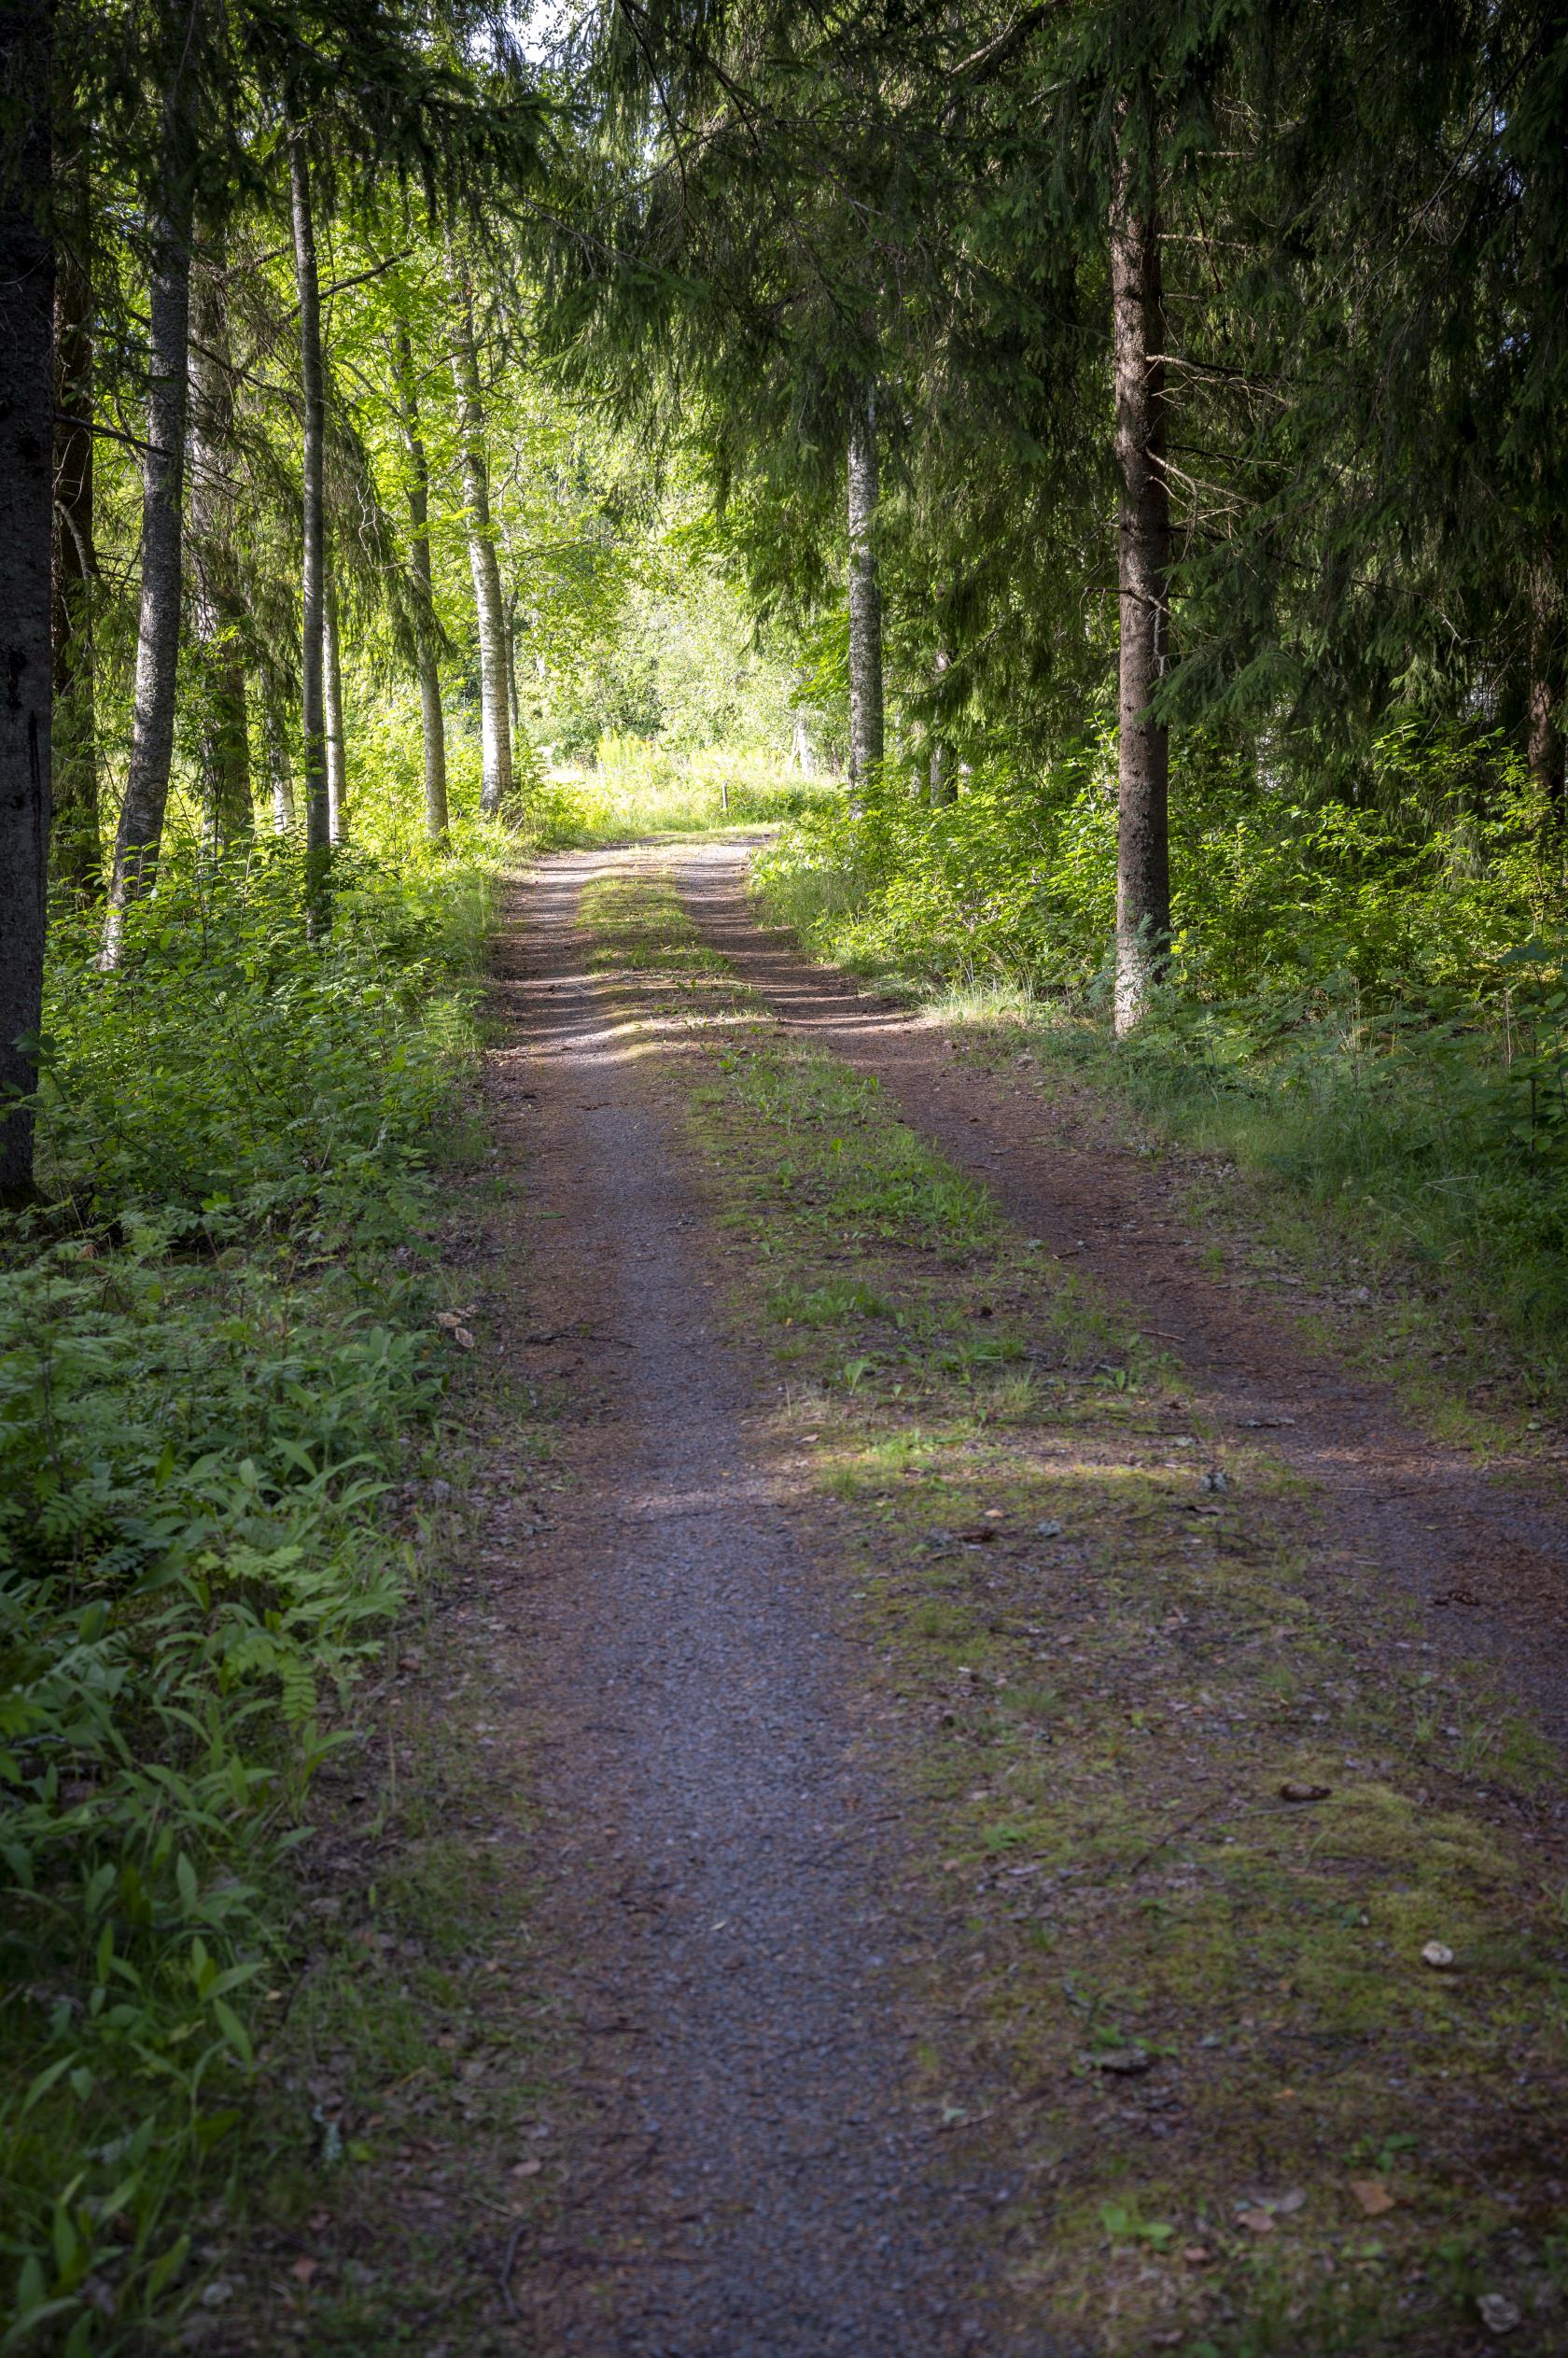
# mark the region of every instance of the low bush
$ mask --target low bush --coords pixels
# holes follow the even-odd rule
[[[92,2351],[133,2345],[184,2295],[194,2204],[221,2182],[255,2063],[259,2025],[287,1967],[286,1864],[316,1766],[343,1738],[349,1696],[411,1593],[420,1536],[405,1484],[434,1467],[443,1385],[418,1233],[433,1210],[430,1159],[472,1044],[476,960],[488,924],[489,862],[473,843],[464,858],[343,856],[330,938],[305,942],[296,859],[270,844],[220,867],[175,846],[153,897],[134,911],[121,969],[101,975],[75,919],[55,930],[39,1113],[43,1203],[0,1233],[0,2252],[11,2307],[7,2347]]]

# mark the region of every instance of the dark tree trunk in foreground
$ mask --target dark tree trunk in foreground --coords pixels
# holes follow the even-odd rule
[[[421,702],[427,826],[432,841],[444,841],[449,830],[443,709],[441,687],[428,526],[428,462],[421,432],[411,342],[406,329],[399,330],[395,365],[409,467],[410,549],[417,671]]]
[[[94,524],[93,359],[87,206],[73,207],[72,240],[58,252],[55,288],[54,531],[52,611],[53,728],[53,816],[49,862],[55,883],[81,902],[102,890],[102,852],[98,789],[93,631],[97,572]]]
[[[470,290],[455,265],[453,273],[457,318],[452,363],[459,410],[470,562],[475,594],[480,656],[483,739],[482,810],[492,816],[501,811],[512,800],[513,778],[506,619],[491,510],[483,410],[473,325]]]
[[[345,751],[338,598],[329,551],[326,577],[323,650],[323,692],[328,785],[329,834],[333,846],[346,840],[348,822]]]
[[[324,474],[325,431],[325,384],[320,326],[319,285],[307,153],[302,133],[295,126],[289,135],[291,209],[300,310],[303,425],[301,704],[304,770],[307,921],[317,933],[330,921],[329,902],[330,843],[324,691],[324,640],[326,619],[326,570]]]
[[[1136,163],[1120,148],[1114,159],[1110,229],[1116,459],[1121,484],[1118,571],[1120,630],[1118,861],[1116,923],[1115,1028],[1119,1035],[1137,1028],[1168,960],[1170,916],[1169,853],[1169,737],[1167,726],[1149,718],[1148,708],[1164,677],[1167,664],[1169,502],[1165,469],[1164,329],[1158,224],[1151,202],[1136,192]]]
[[[24,1200],[33,1185],[33,1115],[11,1102],[8,1092],[32,1093],[37,1072],[28,1043],[37,1035],[41,1011],[50,807],[51,617],[54,365],[52,253],[34,211],[49,175],[50,9],[46,0],[5,0],[0,6],[0,86],[10,97],[9,120],[0,123],[0,545],[6,554],[0,575],[0,1202]]]
[[[233,399],[226,322],[211,279],[200,274],[192,288],[190,466],[189,507],[195,590],[194,620],[203,669],[203,788],[210,840],[221,850],[253,833],[245,638],[245,610],[238,581],[234,549]]]
[[[878,473],[874,395],[868,390],[850,416],[847,455],[849,762],[849,784],[852,794],[861,793],[879,775],[885,749],[882,611],[875,541],[878,492]]]

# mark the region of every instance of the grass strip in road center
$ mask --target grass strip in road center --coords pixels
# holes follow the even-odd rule
[[[997,2217],[1001,2279],[1024,2311],[1096,2351],[1442,2353],[1561,2349],[1568,2326],[1561,2136],[1568,1926],[1557,1760],[1477,1675],[1443,1669],[1391,1583],[1324,1558],[1311,1498],[1257,1447],[1203,1426],[1174,1369],[891,1113],[875,1082],[789,1040],[703,939],[663,877],[620,875],[587,894],[597,960],[670,1052],[730,1252],[732,1317],[777,1361],[779,1478],[815,1492],[890,1735],[889,1762],[918,1787],[917,1881],[940,1894],[948,1937],[914,1976],[921,2097],[936,2154],[1009,2188]]]

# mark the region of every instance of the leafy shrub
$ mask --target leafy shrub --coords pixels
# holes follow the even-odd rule
[[[453,1112],[491,890],[480,860],[343,858],[330,939],[306,943],[293,856],[268,845],[219,869],[175,847],[153,898],[133,913],[122,970],[100,975],[73,920],[57,927],[49,982],[41,1167],[52,1207],[13,1219],[0,1235],[0,2250],[20,2347],[113,2348],[182,2298],[189,2216],[206,2161],[242,2118],[263,1985],[282,1960],[280,1876],[315,1769],[342,1738],[351,1689],[407,1599],[416,1561],[406,1516],[388,1518],[386,1495],[432,1447],[442,1389],[418,1256],[385,1251],[429,1215],[429,1142]]]

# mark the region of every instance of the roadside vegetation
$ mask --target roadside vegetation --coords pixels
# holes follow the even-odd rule
[[[329,948],[305,943],[301,863],[286,843],[241,863],[174,849],[153,903],[133,913],[120,973],[100,975],[65,919],[52,965],[39,1114],[40,1201],[7,1225],[0,1265],[0,1769],[5,1780],[0,2200],[11,2343],[92,2350],[149,2326],[185,2298],[196,2215],[240,2169],[260,2049],[298,1972],[291,1883],[318,1773],[352,1737],[357,1693],[417,1596],[441,1516],[450,1340],[431,1245],[441,1165],[467,1153],[463,1108],[496,860],[486,830],[470,826],[451,858],[359,852],[343,869]]]
[[[961,796],[936,813],[906,788],[888,787],[863,809],[802,814],[754,863],[759,908],[818,955],[925,1002],[986,1053],[1034,1055],[1046,1090],[1101,1095],[1108,1144],[1118,1130],[1189,1149],[1194,1201],[1218,1231],[1263,1233],[1323,1267],[1346,1264],[1431,1315],[1410,1331],[1407,1375],[1418,1386],[1451,1357],[1449,1387],[1501,1373],[1519,1406],[1562,1408],[1568,1287],[1568,994],[1562,970],[1568,910],[1551,821],[1523,774],[1498,757],[1504,790],[1488,816],[1426,799],[1433,776],[1464,768],[1453,739],[1386,746],[1371,807],[1260,805],[1252,792],[1225,779],[1179,809],[1171,970],[1134,1035],[1116,1040],[1111,1024],[1114,806],[1096,780],[978,773]],[[1207,1183],[1216,1157],[1246,1177],[1245,1201]],[[1456,1340],[1449,1312],[1464,1305],[1468,1342]]]

